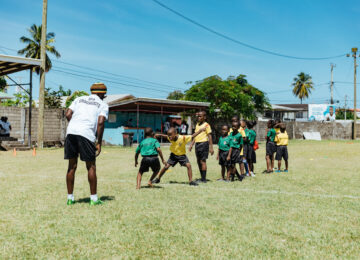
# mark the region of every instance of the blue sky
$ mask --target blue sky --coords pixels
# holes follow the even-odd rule
[[[201,29],[160,7],[150,0],[82,0],[72,1],[48,0],[48,31],[56,32],[56,46],[62,57],[58,60],[127,76],[165,84],[172,87],[144,84],[138,81],[108,75],[94,76],[113,81],[142,87],[126,86],[108,82],[109,94],[128,93],[139,96],[165,98],[168,92],[174,89],[186,89],[184,82],[198,80],[216,74],[224,78],[230,75],[246,74],[249,82],[267,93],[272,103],[296,103],[300,102],[291,93],[291,81],[299,72],[303,71],[311,75],[315,84],[315,90],[310,99],[304,102],[315,103],[329,102],[330,94],[328,84],[330,80],[330,62],[335,63],[334,81],[353,82],[353,60],[344,56],[338,59],[319,61],[307,61],[288,59],[269,55],[237,45]],[[309,57],[322,57],[344,54],[350,51],[351,47],[360,46],[360,1],[311,0],[199,0],[193,1],[160,0],[165,4],[195,20],[229,36],[257,47],[294,56]],[[18,50],[24,46],[18,40],[23,35],[27,35],[26,29],[34,23],[41,24],[42,1],[9,0],[0,0],[0,46]],[[88,90],[91,83],[98,80],[91,78],[82,78],[52,70],[47,75],[47,86],[55,88],[60,84],[72,90]],[[349,96],[348,105],[352,106],[353,92],[353,85],[349,84],[335,83],[334,97],[343,105],[345,94]],[[53,61],[54,69],[84,71],[84,70]],[[12,55],[17,53],[0,47],[0,53]],[[35,78],[34,96],[38,97],[38,77]],[[22,78],[23,82],[28,75],[18,74]]]

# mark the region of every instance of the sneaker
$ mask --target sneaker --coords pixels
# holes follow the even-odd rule
[[[196,180],[196,182],[197,184],[202,183],[204,184],[207,183],[207,180],[205,180],[200,179]]]
[[[224,181],[224,179],[220,178],[221,179],[217,179],[217,181]]]
[[[252,177],[256,177],[257,176],[253,173],[250,173],[251,178]]]
[[[160,183],[160,179],[156,178],[151,182],[154,184]]]
[[[288,173],[288,170],[285,170],[282,172],[287,173]]]
[[[246,173],[246,177],[250,177],[252,175],[250,173]]]
[[[67,200],[67,205],[71,205],[75,204],[75,201],[70,199]]]
[[[280,173],[282,171],[280,170],[276,170],[275,173]]]
[[[104,203],[99,199],[96,201],[90,200],[90,205],[101,205]]]
[[[192,181],[188,183],[190,184],[188,185],[193,186],[198,186],[198,183],[193,181]]]

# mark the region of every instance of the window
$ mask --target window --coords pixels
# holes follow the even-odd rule
[[[115,123],[117,118],[116,119],[116,114],[109,114],[108,122],[111,123]]]
[[[296,118],[303,118],[303,112],[296,112]]]

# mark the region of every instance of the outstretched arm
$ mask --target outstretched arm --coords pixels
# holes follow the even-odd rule
[[[97,131],[97,139],[96,150],[97,150],[96,155],[97,157],[101,153],[101,149],[103,134],[104,130],[105,118],[104,116],[99,116],[98,120]]]

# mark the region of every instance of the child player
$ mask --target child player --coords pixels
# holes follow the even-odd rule
[[[212,156],[214,154],[212,138],[211,133],[212,133],[210,125],[206,121],[206,111],[200,111],[197,115],[197,120],[198,122],[196,126],[195,133],[205,126],[205,131],[201,132],[198,136],[195,137],[191,144],[189,148],[190,153],[192,148],[195,142],[195,150],[197,161],[198,167],[200,172],[201,178],[198,182],[205,183],[207,182],[206,176],[207,174],[207,166],[206,161],[208,158],[209,151]]]
[[[285,168],[284,172],[288,172],[288,151],[287,147],[288,143],[288,135],[286,132],[286,127],[284,123],[282,123],[278,126],[280,126],[280,133],[276,135],[275,139],[277,143],[277,149],[276,158],[274,159],[278,160],[278,168],[276,172],[281,172],[281,160],[284,159],[285,163]]]
[[[242,136],[239,131],[239,124],[236,120],[232,122],[232,127],[233,131],[229,134],[230,140],[230,149],[227,157],[227,161],[229,161],[231,166],[227,176],[227,181],[230,181],[230,173],[231,175],[231,181],[235,180],[234,179],[235,172],[237,163],[241,164],[242,163],[242,159],[240,155],[242,148],[243,144],[243,140]],[[240,182],[242,180],[241,176],[240,178]]]
[[[268,130],[266,138],[267,143],[266,144],[266,160],[267,168],[266,173],[270,173],[273,172],[274,164],[274,154],[276,150],[276,147],[274,142],[276,134],[274,127],[274,120],[269,120],[267,124]]]
[[[240,182],[241,181],[242,181],[244,174],[244,166],[243,159],[241,159],[239,164],[241,175],[239,173],[236,167],[235,168],[235,174]],[[243,138],[247,135],[245,133],[244,130],[240,127],[240,123],[239,118],[237,115],[234,115],[231,120],[232,124],[236,123],[239,127],[238,129]],[[229,134],[232,133],[233,129],[234,128],[230,128],[229,133]],[[240,154],[240,156],[243,156],[243,152],[241,149]]]
[[[192,170],[190,162],[186,155],[186,144],[192,141],[192,138],[194,138],[205,130],[205,128],[200,128],[195,134],[191,135],[179,135],[174,127],[172,127],[168,130],[167,135],[156,135],[159,136],[167,137],[171,144],[170,147],[171,154],[167,162],[160,172],[157,178],[152,181],[152,183],[160,183],[161,178],[170,167],[170,166],[174,167],[178,162],[182,166],[186,167],[188,172],[189,184],[193,186],[198,186],[198,184],[192,180]]]
[[[159,142],[154,138],[154,134],[152,128],[148,127],[145,130],[145,138],[139,145],[136,150],[135,159],[135,167],[137,167],[139,154],[143,157],[141,162],[139,171],[137,177],[137,184],[136,188],[140,190],[141,184],[142,174],[149,171],[150,167],[153,173],[148,183],[149,186],[152,186],[152,181],[156,176],[161,168],[158,156],[159,155],[164,165],[165,163]]]
[[[256,153],[254,149],[254,146],[256,138],[256,133],[253,129],[253,128],[256,124],[256,121],[247,121],[247,127],[248,131],[247,136],[248,143],[247,152],[247,161],[249,166],[249,170],[250,174],[248,174],[252,177],[255,177],[254,170],[254,163],[256,163]]]
[[[225,171],[229,171],[229,162],[227,159],[228,154],[230,149],[230,138],[228,134],[229,130],[229,126],[225,125],[221,127],[221,136],[218,143],[218,150],[217,159],[219,162],[220,167],[221,165],[221,177],[221,181],[225,180]]]
[[[246,125],[246,120],[242,119],[240,122],[240,127],[239,131],[242,135],[244,144],[243,146],[243,150],[242,150],[240,155],[242,156],[243,168],[245,169],[246,175],[246,176],[250,176],[249,171],[249,169],[247,159],[248,137],[247,139],[248,134],[247,123]],[[243,171],[242,169],[242,175],[243,173],[244,169]]]

